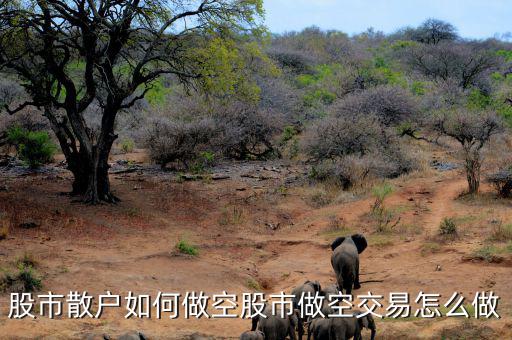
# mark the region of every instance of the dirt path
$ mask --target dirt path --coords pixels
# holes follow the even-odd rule
[[[410,230],[379,234],[366,216],[373,200],[369,197],[346,203],[335,203],[319,208],[310,207],[302,188],[283,194],[278,190],[285,180],[279,178],[262,180],[261,170],[256,178],[238,176],[233,179],[210,182],[175,182],[164,176],[158,178],[134,174],[116,180],[114,184],[124,201],[118,206],[89,207],[71,203],[68,198],[58,193],[69,184],[67,178],[53,180],[40,176],[24,177],[9,184],[11,190],[0,193],[0,208],[15,207],[20,221],[34,220],[41,226],[30,230],[14,228],[6,241],[1,241],[0,266],[8,265],[26,250],[39,260],[38,271],[44,274],[44,291],[64,292],[79,289],[98,295],[108,289],[123,294],[130,291],[155,295],[159,291],[184,292],[188,290],[203,291],[208,294],[216,294],[224,290],[237,294],[252,291],[256,284],[267,294],[286,291],[307,279],[319,280],[324,286],[334,281],[328,245],[337,234],[328,228],[334,215],[346,228],[339,233],[360,232],[368,236],[370,246],[361,256],[361,269],[363,280],[379,279],[385,282],[365,284],[359,293],[373,292],[385,296],[393,291],[408,291],[413,295],[420,291],[436,292],[448,297],[456,290],[469,296],[480,290],[493,289],[500,294],[507,318],[492,325],[501,330],[509,318],[512,296],[509,286],[511,266],[461,262],[462,256],[469,253],[482,242],[485,229],[469,226],[460,240],[440,245],[435,251],[425,253],[424,248],[444,217],[471,215],[484,208],[489,218],[495,213],[492,209],[466,205],[454,200],[465,188],[465,179],[455,172],[408,178],[394,182],[396,190],[386,203],[401,211],[401,224],[415,227]],[[25,322],[5,319],[8,295],[0,295],[0,332],[23,337],[50,336],[58,339],[79,338],[88,333],[117,335],[131,329],[142,330],[154,339],[185,339],[185,335],[197,332],[221,338],[235,338],[251,324],[246,320],[154,320],[127,320],[119,313],[102,320],[49,320],[41,317],[29,322],[34,326],[27,329]],[[199,247],[200,253],[197,257],[177,256],[173,249],[179,239],[186,239]],[[409,326],[398,323],[380,322],[378,327],[396,338]],[[425,339],[434,336],[439,328],[425,322],[412,327]],[[512,206],[499,208],[500,216],[512,220]]]

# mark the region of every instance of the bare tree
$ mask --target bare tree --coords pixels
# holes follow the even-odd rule
[[[408,50],[406,58],[412,67],[426,76],[435,79],[440,79],[446,81],[451,78],[456,79],[460,87],[465,89],[477,84],[480,77],[489,73],[497,68],[499,64],[498,58],[494,52],[483,47],[478,43],[441,42],[435,45],[421,45],[413,47]]]
[[[208,59],[212,54],[205,48],[216,42],[234,39],[250,29],[259,27],[259,17],[263,14],[261,0],[125,0],[50,0],[16,1],[0,0],[0,68],[16,75],[24,86],[29,98],[15,107],[5,105],[4,109],[12,114],[22,110],[28,106],[36,106],[42,109],[58,139],[70,170],[74,174],[73,193],[83,195],[85,201],[95,204],[100,201],[113,202],[118,200],[111,192],[108,174],[108,156],[116,136],[114,129],[115,116],[122,110],[130,107],[145,96],[159,76],[172,75],[182,83],[188,84],[212,81],[216,74],[209,66]],[[88,126],[83,114],[93,105],[98,105],[102,126],[97,134]]]
[[[447,22],[437,19],[433,18],[429,18],[420,25],[414,32],[412,38],[420,42],[428,44],[436,44],[444,40],[450,40],[448,41],[456,40],[458,37],[456,28],[451,24]]]
[[[459,142],[462,148],[465,164],[465,168],[468,184],[469,193],[473,194],[478,192],[480,183],[480,177],[482,162],[481,150],[490,139],[494,135],[502,131],[503,128],[502,123],[498,116],[492,112],[488,113],[460,111],[454,113],[446,113],[435,118],[432,126],[435,132],[452,138]]]

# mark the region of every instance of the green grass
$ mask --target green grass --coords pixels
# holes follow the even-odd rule
[[[249,278],[246,283],[247,287],[255,291],[261,291],[262,289],[262,288],[259,282],[253,278]]]
[[[20,263],[14,273],[6,271],[0,279],[0,291],[3,291],[15,293],[15,292],[20,293],[37,291],[42,288],[42,281],[41,279],[32,266],[28,266]]]
[[[197,247],[191,244],[187,241],[183,239],[176,244],[176,248],[179,253],[188,255],[195,256],[199,255],[199,251]]]
[[[512,241],[512,224],[508,224],[504,225],[501,223],[497,223],[497,224],[493,226],[492,234],[491,235],[490,240],[495,241]]]

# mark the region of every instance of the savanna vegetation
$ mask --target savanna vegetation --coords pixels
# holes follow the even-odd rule
[[[161,166],[179,169],[208,166],[226,159],[245,160],[284,158],[311,163],[311,177],[320,181],[330,180],[347,189],[370,178],[393,178],[415,170],[418,164],[410,144],[413,139],[439,143],[450,138],[459,144],[467,175],[469,193],[478,192],[482,168],[482,150],[490,139],[503,132],[512,121],[511,44],[494,39],[471,41],[458,36],[456,28],[442,20],[430,19],[417,28],[408,27],[389,35],[371,30],[352,36],[336,31],[323,31],[315,27],[279,35],[272,35],[263,31],[261,3],[254,1],[235,3],[220,1],[208,2],[180,14],[169,5],[164,12],[155,12],[156,3],[127,4],[114,13],[103,4],[66,5],[56,0],[25,9],[23,3],[3,1],[0,64],[3,76],[0,89],[3,112],[2,125],[3,143],[16,146],[19,155],[33,167],[50,160],[54,149],[45,136],[49,132],[66,158],[67,166],[74,176],[73,194],[82,195],[87,202],[116,201],[108,181],[108,157],[115,143],[122,149],[147,148],[152,160]],[[179,20],[192,21],[196,25],[180,32]]]
[[[361,258],[361,276],[384,272],[378,280],[363,279],[363,284],[393,280],[393,284],[415,271],[406,283],[422,289],[438,276],[441,289],[452,289],[455,274],[466,291],[499,286],[512,257],[512,228],[507,214],[512,187],[512,42],[495,38],[473,40],[462,37],[451,23],[431,18],[416,27],[405,27],[387,35],[373,29],[354,35],[312,27],[276,35],[265,28],[262,0],[141,1],[51,0],[18,1],[0,0],[0,170],[8,179],[0,183],[0,208],[0,242],[11,251],[26,242],[39,251],[38,261],[28,255],[15,260],[0,257],[0,293],[39,291],[59,282],[117,284],[134,281],[137,290],[141,281],[151,289],[171,282],[174,289],[206,282],[213,288],[246,288],[256,291],[286,290],[310,273],[331,279],[317,264],[325,260],[325,243],[364,231],[368,240],[368,251]],[[378,321],[385,338],[407,337],[405,330]],[[489,275],[474,268],[483,263],[501,265]],[[463,329],[470,334],[487,331],[478,323]],[[480,279],[473,287],[464,275],[475,274]],[[101,327],[116,331],[127,325],[105,325]],[[414,322],[417,332],[428,326]],[[369,256],[378,268],[370,268]]]

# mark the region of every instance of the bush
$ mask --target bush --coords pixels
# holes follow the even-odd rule
[[[377,121],[372,117],[365,117],[358,115],[350,119],[334,118],[326,118],[312,125],[306,132],[304,140],[304,148],[307,154],[315,161],[321,161],[327,159],[333,160],[348,155],[364,155],[377,148],[383,137],[382,133]]]
[[[500,242],[507,241],[511,241],[512,239],[512,224],[507,224],[505,225],[500,221],[494,225],[490,239],[494,241],[498,241]]]
[[[402,146],[398,139],[389,131],[381,127],[376,119],[371,116],[357,115],[347,119],[337,118],[328,118],[314,124],[307,129],[303,142],[303,148],[315,165],[311,172],[311,177],[320,181],[332,180],[345,189],[349,188],[370,178],[393,178],[419,168],[420,164],[411,157],[408,150]]]
[[[248,159],[267,159],[274,156],[279,156],[279,152],[274,146],[274,136],[281,131],[282,122],[279,115],[267,110],[260,110],[249,107],[242,104],[235,104],[228,108],[218,112],[215,116],[215,120],[219,136],[215,143],[216,147],[227,157],[241,160]]]
[[[439,230],[439,234],[442,236],[450,236],[457,235],[457,228],[454,219],[450,218],[444,218],[440,225]]]
[[[7,135],[8,143],[16,147],[17,152],[21,159],[28,163],[31,168],[36,168],[43,164],[51,162],[57,149],[46,131],[31,131],[18,127],[13,127],[8,130]]]
[[[187,241],[182,239],[176,245],[176,250],[182,254],[184,254],[193,256],[197,256],[199,253],[199,251],[197,247],[191,244]]]
[[[0,290],[7,291],[14,293],[20,293],[31,292],[39,290],[42,288],[42,284],[41,280],[35,272],[32,266],[28,266],[23,264],[18,264],[17,270],[14,274],[8,272],[4,274],[3,278],[0,279]]]
[[[150,158],[163,167],[172,162],[182,162],[187,169],[198,156],[207,149],[215,133],[213,122],[207,119],[203,119],[195,122],[186,123],[182,122],[176,122],[163,118],[152,120],[146,133],[145,143],[149,150]]]
[[[397,86],[389,86],[384,85],[351,94],[334,104],[332,111],[337,117],[350,117],[356,115],[373,115],[378,118],[379,122],[387,126],[394,126],[407,121],[413,120],[419,111],[418,106],[413,96],[404,89]]]
[[[125,153],[129,153],[133,152],[135,145],[135,144],[133,140],[129,138],[125,138],[127,139],[123,139],[120,144],[121,150]]]

